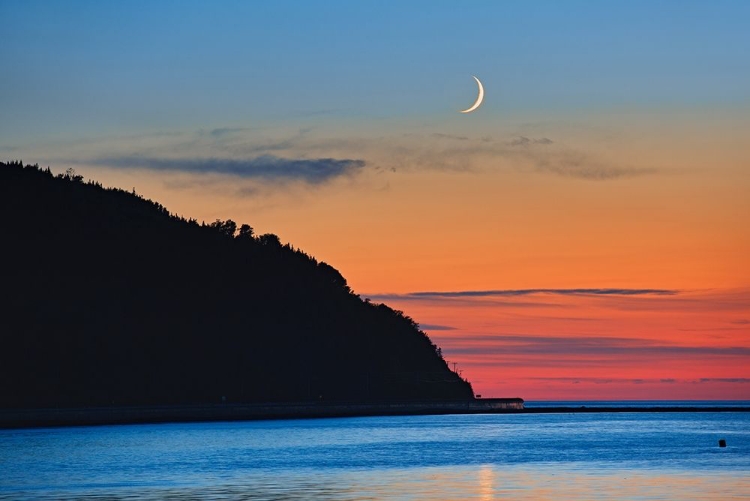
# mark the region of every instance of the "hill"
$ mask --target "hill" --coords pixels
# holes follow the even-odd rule
[[[7,408],[317,401],[450,400],[472,399],[472,386],[449,369],[438,349],[411,318],[382,304],[374,304],[355,295],[340,272],[268,234],[256,236],[249,225],[237,226],[232,220],[205,224],[172,215],[165,207],[132,193],[85,181],[72,171],[56,176],[48,169],[12,162],[0,164],[0,220],[3,244],[0,319],[0,406]]]

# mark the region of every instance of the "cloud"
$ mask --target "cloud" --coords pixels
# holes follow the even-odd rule
[[[89,164],[123,168],[133,167],[190,172],[217,172],[249,178],[274,179],[300,179],[310,183],[322,182],[338,175],[339,171],[354,172],[366,162],[367,166],[380,173],[426,171],[453,171],[477,174],[508,169],[529,174],[552,175],[596,181],[606,181],[653,174],[658,171],[648,166],[636,166],[623,163],[623,156],[615,157],[595,144],[572,144],[542,136],[509,135],[493,137],[463,135],[450,132],[396,133],[357,135],[353,127],[351,131],[329,130],[318,126],[301,128],[224,126],[187,132],[164,131],[147,134],[118,136],[49,144],[34,148],[34,160],[46,164]],[[269,170],[269,164],[283,162],[290,164],[289,174],[285,174],[275,165]]]
[[[464,141],[469,140],[469,138],[465,136],[441,133],[434,133],[430,135],[432,137],[440,139],[451,139]]]
[[[696,381],[699,383],[712,383],[716,382],[723,383],[735,383],[743,384],[750,383],[750,378],[701,378]]]
[[[409,302],[438,303],[449,301],[452,306],[457,306],[471,308],[478,307],[491,306],[494,308],[539,308],[562,309],[568,307],[562,304],[534,299],[527,301],[521,301],[517,299],[504,301],[491,297],[482,298],[472,297],[429,297],[411,296],[407,294],[401,294],[395,293],[391,294],[385,293],[380,294],[368,294],[366,295],[375,301],[393,303],[402,301]]]
[[[586,377],[537,377],[533,378],[523,378],[534,381],[570,383],[577,384],[581,383],[602,384],[694,384],[717,383],[742,384],[746,384],[750,383],[750,378],[711,378],[689,379],[662,378],[658,379],[630,378],[608,378]]]
[[[545,316],[544,318],[549,321],[568,322],[596,322],[602,319],[591,317],[583,317],[561,316],[553,316]]]
[[[224,127],[220,128],[215,128],[210,131],[209,134],[214,137],[220,137],[244,131],[249,130],[248,128],[244,127]]]
[[[678,294],[679,290],[665,289],[635,289],[613,288],[588,288],[566,289],[512,289],[490,290],[444,291],[424,291],[401,294],[374,294],[369,297],[380,299],[398,299],[403,300],[437,298],[470,298],[493,297],[512,297],[545,294],[569,296],[637,296],[648,295],[669,296]]]
[[[562,176],[597,181],[604,181],[657,173],[656,169],[648,167],[636,167],[618,164],[600,159],[579,149],[557,145],[553,140],[546,137],[536,138],[531,138],[524,136],[518,136],[506,143],[511,146],[510,151],[506,155],[519,157],[532,165],[536,171],[555,174]]]
[[[345,155],[365,156],[374,167],[386,170],[418,171],[423,170],[456,171],[477,173],[489,169],[510,168],[532,173],[553,174],[566,177],[598,181],[606,181],[657,173],[655,168],[630,166],[622,163],[622,159],[608,159],[593,153],[589,144],[579,147],[562,144],[547,137],[534,137],[518,136],[511,138],[473,137],[442,132],[424,133],[408,133],[395,136],[345,137],[326,137],[316,134],[305,137],[290,138],[288,142],[282,139],[276,144],[288,153],[312,155],[326,155],[330,150]],[[270,151],[267,147],[254,148],[255,152]]]
[[[514,172],[529,175],[561,176],[572,179],[606,182],[658,173],[649,165],[627,165],[626,155],[615,156],[595,142],[588,143],[565,141],[541,135],[498,135],[494,137],[463,135],[450,130],[413,133],[384,132],[379,128],[358,134],[356,129],[328,129],[322,126],[284,127],[226,126],[189,131],[164,131],[147,134],[115,136],[43,145],[34,148],[30,159],[47,165],[64,164],[106,165],[117,168],[133,167],[186,172],[216,172],[248,178],[272,180],[297,179],[311,184],[324,182],[344,172],[357,172],[365,163],[370,170],[386,177],[395,172],[451,171],[472,174]],[[291,166],[286,175],[276,165],[269,169],[269,163],[284,161]],[[29,158],[21,149],[18,157]]]
[[[203,158],[163,158],[132,155],[133,156],[105,157],[94,159],[90,163],[119,169],[140,168],[158,171],[172,171],[203,174],[214,173],[253,179],[273,181],[288,181],[297,180],[312,184],[319,184],[341,176],[352,175],[365,166],[365,160],[324,158],[306,159],[289,159],[268,155],[247,159]]]
[[[419,325],[422,330],[437,331],[449,331],[456,330],[456,328],[451,326],[440,325],[434,324],[424,324],[420,323]]]
[[[681,328],[677,330],[687,332],[706,332],[729,331],[741,331],[746,329],[739,327],[708,327],[704,328]]]
[[[656,169],[646,167],[642,168],[607,165],[599,161],[592,160],[579,152],[564,152],[552,158],[540,158],[536,160],[536,167],[538,171],[549,172],[563,176],[598,181],[602,181],[633,177],[657,173]]]
[[[509,156],[516,156],[531,164],[537,172],[551,173],[566,177],[570,177],[589,180],[603,181],[657,173],[656,169],[648,167],[636,167],[618,164],[611,161],[604,160],[578,149],[556,144],[553,140],[546,137],[536,138],[531,138],[524,136],[518,136],[506,143],[511,146],[510,151],[505,153]]]
[[[453,356],[460,354],[465,355],[542,356],[582,357],[616,357],[620,360],[626,357],[632,357],[640,360],[645,359],[679,357],[750,357],[750,347],[734,346],[695,346],[670,344],[650,339],[615,337],[538,336],[526,335],[468,335],[440,339],[441,346]]]
[[[546,145],[555,143],[550,139],[545,137],[539,138],[530,138],[523,136],[519,136],[508,143],[512,146],[527,146],[533,144],[539,144]]]

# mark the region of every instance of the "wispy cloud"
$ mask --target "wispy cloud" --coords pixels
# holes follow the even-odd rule
[[[219,128],[215,128],[209,131],[209,134],[214,137],[221,137],[232,134],[249,130],[249,128],[243,127],[223,127]]]
[[[695,381],[698,383],[710,383],[714,382],[727,383],[739,383],[743,384],[750,383],[750,378],[701,378]]]
[[[740,384],[746,384],[750,383],[750,378],[708,378],[688,379],[666,378],[608,378],[586,377],[536,377],[534,378],[524,378],[529,380],[547,382],[557,382],[577,384],[579,383],[602,384],[696,384],[717,383]]]
[[[122,156],[102,157],[93,160],[89,163],[120,169],[139,168],[160,171],[174,171],[192,173],[214,173],[254,179],[282,181],[298,180],[311,184],[319,184],[341,176],[352,175],[365,166],[365,160],[351,159],[317,158],[313,159],[290,159],[267,155],[246,159],[204,158],[168,158],[137,156]]]
[[[621,360],[626,357],[636,359],[648,359],[670,357],[729,357],[733,358],[750,356],[750,347],[736,346],[700,346],[672,344],[651,339],[616,337],[544,336],[522,335],[470,335],[441,338],[440,343],[452,356],[456,355],[511,356],[515,355],[532,356],[542,355],[546,356],[579,357],[616,357]]]
[[[356,172],[366,164],[373,172],[384,173],[416,171],[457,171],[470,173],[509,170],[597,181],[607,181],[657,173],[656,168],[629,165],[620,158],[611,158],[592,145],[575,144],[544,136],[506,135],[474,137],[447,130],[419,133],[402,133],[361,135],[354,131],[328,131],[319,127],[303,127],[295,129],[225,126],[191,131],[158,131],[148,134],[99,138],[34,146],[32,160],[48,164],[96,164],[119,168],[135,167],[166,171],[215,172],[257,179],[301,179],[310,183],[321,182],[346,172]],[[283,162],[291,167],[284,174],[278,167]]]
[[[438,133],[433,133],[430,137],[441,139],[450,139],[464,141],[468,140],[470,139],[466,136],[456,135],[452,134]]]
[[[614,288],[590,288],[558,289],[541,288],[537,289],[508,289],[486,290],[444,291],[424,291],[399,294],[386,293],[369,295],[369,297],[380,300],[391,300],[395,299],[404,300],[414,300],[434,298],[471,298],[494,297],[513,297],[543,294],[567,296],[642,296],[646,295],[667,296],[679,294],[679,290],[667,289],[636,289]]]
[[[537,158],[535,162],[537,170],[557,174],[562,176],[601,181],[633,177],[656,173],[656,169],[624,166],[608,165],[604,162],[591,159],[579,152],[563,152],[550,158]]]
[[[534,144],[548,145],[555,143],[550,139],[545,137],[539,138],[530,138],[523,136],[518,136],[510,141],[510,146],[526,146]]]
[[[709,333],[721,331],[745,331],[746,329],[742,327],[705,327],[701,328],[681,328],[677,330],[684,332],[709,332]]]
[[[288,156],[316,156],[329,155],[331,151],[347,156],[365,157],[376,168],[388,171],[405,170],[447,170],[476,172],[502,162],[509,167],[539,173],[546,173],[587,180],[605,181],[657,173],[656,168],[632,166],[598,156],[587,149],[565,144],[546,137],[486,137],[478,138],[447,132],[436,132],[424,134],[412,133],[390,136],[370,136],[340,135],[328,138],[321,130],[313,133],[310,127],[285,136],[277,136],[273,139],[259,139],[257,131],[233,133],[238,129],[221,128],[212,139],[240,155],[275,153],[283,153]]]
[[[452,331],[457,329],[451,326],[442,325],[434,324],[424,324],[420,323],[419,325],[422,330],[429,331]]]
[[[512,147],[514,153],[532,164],[536,171],[552,173],[563,176],[591,180],[612,180],[620,178],[632,177],[656,173],[656,169],[648,167],[636,167],[618,164],[598,158],[582,150],[561,145],[557,147],[548,147],[556,142],[546,137],[532,138],[524,136],[518,136],[507,143]]]
[[[475,138],[445,133],[433,133],[426,136],[411,134],[403,141],[394,139],[387,141],[398,152],[403,164],[398,168],[416,169],[458,170],[474,172],[489,164],[499,165],[504,164],[517,170],[595,181],[606,181],[655,174],[658,169],[648,166],[636,166],[625,163],[620,159],[608,158],[597,153],[588,145],[579,146],[567,144],[544,136],[540,137],[517,136],[513,137],[487,137]],[[369,152],[367,141],[358,141],[358,146]],[[391,158],[390,162],[399,161]]]

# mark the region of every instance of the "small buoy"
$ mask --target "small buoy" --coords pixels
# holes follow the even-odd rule
[[[724,439],[720,439],[719,442],[719,447],[723,448],[726,447],[726,440]]]

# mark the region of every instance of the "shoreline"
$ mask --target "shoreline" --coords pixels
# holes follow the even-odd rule
[[[593,406],[557,406],[524,408],[522,399],[479,399],[470,401],[381,402],[371,403],[270,403],[260,404],[223,404],[111,407],[25,409],[0,409],[0,429],[10,429],[106,425],[269,420],[348,417],[425,415],[466,414],[532,414],[623,413],[750,412],[750,406],[625,406],[615,407]]]
[[[0,429],[70,426],[188,422],[236,421],[376,416],[462,414],[472,414],[498,412],[515,412],[523,409],[523,400],[519,398],[495,398],[458,401],[362,402],[299,402],[244,404],[210,404],[110,407],[14,409],[0,409]]]

